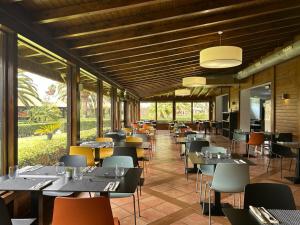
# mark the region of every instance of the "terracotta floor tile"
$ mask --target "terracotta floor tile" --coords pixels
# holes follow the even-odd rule
[[[181,208],[182,210],[182,208],[174,204],[168,202],[164,202],[166,203],[163,203],[153,208],[155,209],[166,214],[167,215],[171,214],[180,210]]]
[[[151,208],[144,210],[141,216],[141,219],[146,222],[149,223],[157,220],[163,218],[161,217],[165,217],[167,214],[164,213],[159,211],[152,208]]]

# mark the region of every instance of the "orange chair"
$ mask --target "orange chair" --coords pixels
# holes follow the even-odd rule
[[[140,126],[136,123],[132,123],[131,126],[133,129],[138,129],[139,127]]]
[[[250,134],[250,137],[248,143],[247,141],[248,153],[248,159],[249,157],[250,151],[249,147],[251,146],[255,146],[255,152],[256,152],[258,147],[261,147],[261,154],[263,155],[264,151],[263,153],[264,136],[264,134],[262,133],[254,132]]]
[[[56,197],[54,204],[53,218],[52,225],[120,225],[119,219],[113,217],[110,203],[109,199],[104,197],[86,198],[66,198]]]

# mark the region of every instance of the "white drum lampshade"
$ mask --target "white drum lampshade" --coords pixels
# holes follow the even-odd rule
[[[175,91],[175,96],[187,96],[191,94],[191,93],[190,89],[178,89],[176,90]]]
[[[200,51],[200,66],[206,68],[225,68],[234,67],[240,65],[242,62],[242,50],[240,47],[232,46],[216,46],[214,47],[207,48],[205,49]]]
[[[206,85],[206,78],[204,77],[199,77],[193,76],[195,77],[187,77],[183,78],[182,83],[183,86],[186,87],[199,87],[205,85]]]

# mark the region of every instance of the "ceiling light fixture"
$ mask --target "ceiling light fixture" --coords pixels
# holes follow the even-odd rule
[[[206,85],[206,77],[200,77],[195,76],[191,77],[187,77],[183,78],[182,83],[183,86],[186,87],[198,87]]]
[[[218,32],[220,39],[220,46],[217,46],[204,49],[200,51],[200,66],[206,68],[225,68],[234,67],[240,65],[242,62],[242,50],[240,47],[232,46],[222,46],[221,43],[221,35],[224,33],[221,31]]]
[[[175,96],[187,96],[191,94],[191,93],[190,89],[178,89],[176,90],[175,91]]]

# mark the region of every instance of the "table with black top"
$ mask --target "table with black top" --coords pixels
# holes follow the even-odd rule
[[[260,225],[260,224],[256,219],[249,211],[248,209],[241,209],[227,208],[223,208],[223,212],[224,214],[228,219],[232,225]],[[267,209],[280,223],[280,225],[299,225],[300,223],[300,210],[287,210],[271,209]]]
[[[218,163],[235,163],[234,159],[235,160],[242,160],[247,164],[251,166],[256,164],[251,161],[247,159],[242,157],[238,154],[233,154],[232,153],[231,158],[223,157],[219,159],[217,158],[206,158],[199,154],[193,153],[189,153],[189,157],[191,161],[193,164],[202,165],[214,165],[215,168]],[[221,193],[216,191],[215,190],[215,195],[214,202],[211,206],[211,215],[218,216],[223,216],[222,207],[230,207],[230,205],[228,204],[221,204]],[[208,203],[204,203],[204,214],[208,215]],[[202,203],[199,203],[202,205],[203,201]]]
[[[284,177],[287,179],[291,181],[295,184],[300,184],[300,153],[299,151],[300,147],[300,143],[298,142],[277,142],[277,144],[293,149],[297,151],[297,156],[296,165],[295,176],[291,177]]]
[[[83,173],[83,180],[75,180],[69,179],[64,176],[57,176],[56,171],[54,166],[45,166],[33,171],[23,172],[15,179],[10,179],[6,176],[0,177],[0,191],[30,191],[32,198],[32,203],[31,210],[32,214],[31,217],[37,218],[39,225],[43,225],[43,191],[70,192],[98,192],[104,196],[108,196],[109,191],[104,191],[104,189],[110,181],[119,181],[120,183],[118,187],[114,193],[134,193],[137,189],[142,172],[142,168],[132,168],[126,169],[126,174],[122,177],[115,177],[107,175],[107,171],[111,172],[111,168],[96,167],[93,171]],[[33,186],[43,181],[47,181],[49,180],[52,182],[39,189],[32,189]]]

